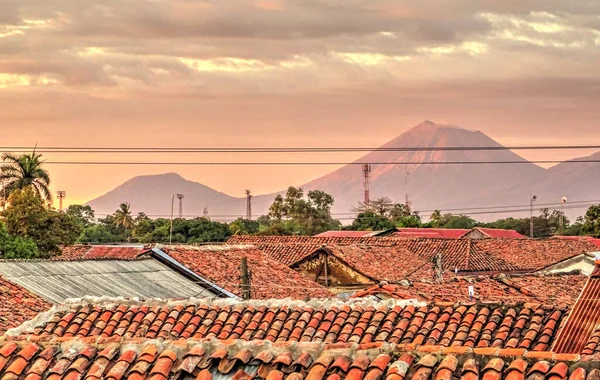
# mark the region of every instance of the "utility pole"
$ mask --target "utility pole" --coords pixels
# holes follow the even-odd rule
[[[171,195],[171,209],[170,226],[169,241],[169,245],[172,245],[172,241],[173,225],[174,204],[174,201],[175,195]]]
[[[182,194],[177,194],[177,197],[179,201],[179,218],[183,218],[183,201],[184,195]]]
[[[363,164],[363,174],[364,196],[364,202],[365,206],[368,206],[370,202],[370,183],[371,165],[369,164]]]
[[[63,199],[66,198],[66,191],[57,191],[57,195],[59,199],[59,211],[63,212]]]
[[[249,300],[250,298],[250,282],[247,263],[247,257],[243,256],[242,255],[241,262],[241,274],[242,272],[241,281],[241,286],[242,296],[243,300]]]
[[[530,200],[530,238],[534,238],[534,226],[533,207],[533,203],[537,200],[537,196],[535,195],[531,195]]]
[[[436,271],[437,279],[439,282],[439,283],[443,282],[443,278],[442,261],[442,253],[438,253],[436,256],[436,262],[435,267],[436,265]]]
[[[410,206],[409,197],[409,176],[408,167],[406,164],[405,166],[405,205],[409,207]]]
[[[247,204],[246,211],[246,218],[247,220],[251,220],[252,218],[252,211],[251,204],[252,196],[250,190],[246,189],[248,190],[245,190]]]
[[[563,234],[564,222],[564,213],[563,206],[567,201],[567,197],[565,196],[561,198],[561,203],[560,208],[561,206],[560,213],[560,221],[559,219],[560,232],[561,236]]]
[[[208,219],[208,209],[207,205],[205,205],[203,211],[203,217],[206,219]]]

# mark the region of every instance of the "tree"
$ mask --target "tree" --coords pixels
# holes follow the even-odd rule
[[[47,201],[52,199],[51,193],[49,188],[50,182],[50,178],[48,172],[42,168],[43,161],[41,159],[42,155],[34,152],[30,154],[17,155],[10,153],[4,153],[2,157],[5,163],[0,170],[0,180],[4,185],[4,190],[2,195],[4,202],[14,192],[31,186],[35,191],[37,195]]]
[[[305,200],[303,189],[290,186],[287,191],[285,198],[280,195],[276,196],[273,203],[269,209],[267,225],[261,231],[263,234],[265,230],[274,232],[278,231],[284,234],[292,234],[313,235],[324,231],[337,229],[341,229],[341,223],[331,217],[331,208],[335,201],[332,196],[322,191],[318,190],[309,191]]]
[[[360,213],[364,213],[369,211],[377,214],[381,216],[387,216],[391,212],[394,207],[394,203],[390,198],[386,197],[382,197],[371,200],[368,204],[359,202],[357,207],[353,207],[353,211]]]
[[[17,258],[26,259],[32,259],[40,257],[40,253],[34,241],[30,239],[24,239],[20,237],[14,237],[10,235],[4,223],[0,222],[0,257],[4,259],[13,259]]]
[[[42,200],[31,186],[21,190],[15,190],[8,199],[9,205],[4,212],[5,221],[8,232],[12,235],[24,239],[30,239],[34,241],[38,248],[42,257],[46,257],[60,253],[60,246],[73,244],[81,234],[82,228],[73,217],[65,213],[55,211],[47,208]]]
[[[260,224],[258,221],[250,220],[243,218],[239,218],[229,224],[229,229],[232,235],[249,235],[258,233],[260,228]]]
[[[366,212],[359,213],[352,223],[347,229],[357,231],[377,231],[390,229],[395,227],[394,223],[387,217],[376,212],[372,211],[364,211]]]
[[[66,214],[70,215],[84,228],[90,227],[94,224],[95,220],[95,213],[93,209],[89,206],[85,205],[70,205],[66,210]]]
[[[432,227],[439,227],[439,223],[442,218],[442,216],[441,211],[436,209],[431,215],[430,218],[430,222]]]
[[[444,214],[438,222],[438,227],[441,228],[464,229],[471,229],[477,226],[477,222],[469,216],[461,215],[448,214]]]
[[[587,235],[590,235],[596,237],[600,237],[600,205],[593,205],[588,208],[584,217],[583,224],[581,232]]]
[[[123,228],[126,236],[130,239],[128,232],[132,230],[134,226],[134,221],[131,212],[129,203],[122,203],[119,207],[114,214],[114,221],[116,225]]]
[[[78,240],[79,243],[89,243],[100,244],[117,243],[123,241],[123,236],[113,233],[110,228],[105,225],[97,224],[84,229]]]

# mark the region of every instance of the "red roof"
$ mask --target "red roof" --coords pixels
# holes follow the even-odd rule
[[[251,279],[251,295],[253,299],[284,298],[304,299],[308,298],[331,297],[332,295],[326,288],[305,277],[281,263],[269,258],[266,254],[254,247],[242,246],[202,246],[198,247],[180,246],[161,248],[167,254],[197,274],[212,281],[217,285],[237,295],[241,295],[241,275],[240,266],[242,257],[246,256]]]
[[[568,240],[584,240],[589,242],[595,245],[596,247],[600,247],[600,239],[589,236],[555,236],[553,237],[557,239]]]
[[[596,261],[596,266],[582,292],[557,340],[554,345],[554,351],[561,353],[592,353],[600,351],[600,261]]]
[[[352,297],[359,297],[376,296],[383,299],[391,298],[398,299],[415,299],[428,302],[438,301],[451,302],[464,302],[469,300],[468,290],[469,286],[473,286],[474,290],[473,300],[496,302],[506,301],[517,302],[540,302],[548,304],[570,306],[574,305],[587,280],[587,276],[580,274],[561,274],[559,275],[551,275],[483,276],[469,277],[463,276],[446,279],[441,283],[434,281],[413,281],[405,285],[383,283],[355,293]]]
[[[567,311],[563,308],[532,303],[450,303],[412,304],[405,301],[374,303],[343,303],[338,300],[312,300],[308,303],[283,301],[255,301],[234,303],[230,300],[214,301],[128,302],[119,304],[118,300],[107,300],[102,303],[69,304],[59,309],[45,321],[40,321],[15,339],[22,340],[48,341],[58,337],[73,337],[92,342],[123,339],[136,338],[178,340],[176,339],[261,340],[276,342],[370,343],[379,342],[450,347],[459,346],[474,347],[519,348],[534,351],[543,351],[549,348]]]
[[[112,259],[123,260],[136,259],[149,249],[141,246],[127,246],[105,245],[73,245],[71,246],[66,246],[61,248],[61,254],[50,258],[53,260],[82,260],[105,259]]]
[[[479,231],[490,238],[507,239],[527,239],[527,237],[519,233],[515,230],[496,229],[490,228],[485,228],[477,227],[474,229]]]
[[[0,277],[0,334],[3,334],[7,329],[16,327],[26,321],[34,318],[39,313],[50,309],[51,304],[36,295],[33,294],[24,288],[12,282]]]
[[[53,380],[92,379],[170,380],[181,379],[211,380],[215,379],[324,380],[389,380],[472,379],[506,380],[510,379],[595,380],[600,376],[600,359],[594,356],[556,355],[550,352],[528,352],[524,350],[476,348],[460,347],[432,350],[428,347],[413,348],[403,345],[392,348],[376,344],[367,344],[354,347],[349,344],[318,346],[305,342],[294,346],[269,346],[259,342],[243,345],[193,341],[175,342],[160,342],[147,340],[126,342],[84,343],[71,339],[64,342],[52,342],[48,344],[9,341],[0,346],[0,376],[4,379]]]
[[[327,231],[316,235],[313,236],[315,237],[357,237],[372,236],[385,231]]]
[[[398,228],[398,231],[389,236],[394,237],[416,237],[437,238],[441,238],[452,239],[459,238],[471,230],[465,229],[455,229],[433,228]]]

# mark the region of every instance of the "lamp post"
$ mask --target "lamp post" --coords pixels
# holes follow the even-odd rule
[[[564,215],[563,206],[567,201],[568,200],[566,196],[565,196],[561,198],[561,204],[560,217],[559,224],[560,228],[560,232],[561,236],[563,234],[564,222]]]
[[[172,245],[172,241],[173,225],[174,204],[174,201],[175,195],[171,195],[171,210],[170,225],[169,244],[170,245]]]
[[[536,195],[532,195],[530,199],[530,238],[534,238],[534,228],[533,209],[533,203],[537,200],[537,196]]]

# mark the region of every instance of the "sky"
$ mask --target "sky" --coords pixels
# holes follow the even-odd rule
[[[545,0],[363,0],[107,0],[97,1],[36,0],[0,0],[0,127],[2,146],[175,147],[378,146],[426,119],[481,131],[505,145],[600,143],[600,1],[594,0],[561,1]],[[260,194],[303,183],[330,171],[335,167],[291,167],[71,166],[48,165],[53,180],[52,189],[67,191],[67,203],[80,203],[105,193],[134,175],[173,172],[233,195],[241,196],[247,187]],[[204,161],[211,160],[352,160],[361,154],[252,156],[236,155],[74,155],[48,154],[48,160]],[[591,153],[566,151],[548,153],[518,152],[527,158],[564,159]]]

